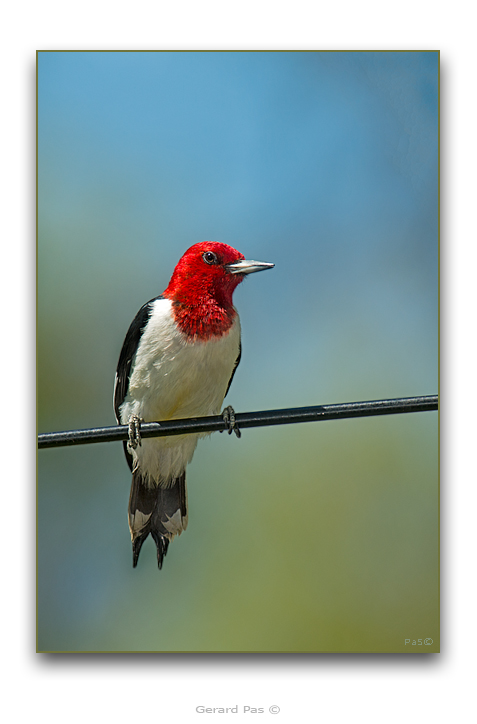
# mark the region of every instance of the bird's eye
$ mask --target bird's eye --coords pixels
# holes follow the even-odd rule
[[[203,255],[203,259],[206,263],[210,265],[217,264],[218,262],[217,255],[213,252],[209,251],[205,251]]]

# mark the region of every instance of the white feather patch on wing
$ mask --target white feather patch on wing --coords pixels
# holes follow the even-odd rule
[[[181,514],[181,510],[177,510],[172,517],[167,516],[168,520],[166,522],[162,520],[162,524],[167,531],[172,535],[180,534],[185,528]]]
[[[130,524],[132,529],[136,532],[144,528],[151,517],[152,513],[146,514],[139,510],[136,510],[134,515],[130,515]]]

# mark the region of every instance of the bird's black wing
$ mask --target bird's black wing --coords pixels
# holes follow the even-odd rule
[[[165,298],[161,295],[144,304],[137,314],[130,326],[126,335],[121,351],[116,372],[114,392],[114,410],[118,424],[121,424],[120,413],[120,408],[127,394],[128,390],[132,363],[138,347],[143,332],[151,315],[153,302]],[[128,453],[126,442],[123,442],[126,458],[130,468],[132,468],[132,456]]]
[[[226,396],[229,390],[234,376],[237,368],[240,362],[242,352],[242,348],[241,341],[240,339],[239,348],[239,352],[235,362],[234,365],[228,384],[225,395]]]

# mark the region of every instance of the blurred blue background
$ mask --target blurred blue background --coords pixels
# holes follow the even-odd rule
[[[111,403],[114,374],[125,332],[141,304],[164,290],[176,263],[188,246],[210,238],[230,244],[250,258],[275,262],[275,270],[249,278],[234,293],[243,328],[243,357],[226,402],[243,411],[437,393],[438,377],[438,52],[39,52],[38,57],[38,407],[39,432],[115,424]],[[417,414],[246,430],[241,439],[217,434],[200,443],[188,472],[189,528],[171,545],[162,572],[157,572],[153,543],[146,541],[137,569],[133,571],[126,511],[131,478],[119,443],[40,451],[38,469],[38,648],[52,651],[422,651],[404,645],[405,638],[434,638],[426,652],[438,650],[438,534],[437,413]]]

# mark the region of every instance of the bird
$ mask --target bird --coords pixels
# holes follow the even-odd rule
[[[119,425],[128,425],[129,437],[123,443],[125,456],[132,474],[132,480],[128,508],[128,520],[131,537],[134,569],[137,565],[142,545],[150,533],[156,545],[158,569],[161,569],[170,541],[186,529],[188,520],[186,466],[191,461],[199,439],[208,433],[198,433],[141,439],[140,423],[218,415],[241,358],[241,331],[239,315],[232,302],[233,291],[247,275],[274,267],[274,263],[246,260],[244,255],[225,243],[214,241],[205,241],[192,245],[177,262],[166,290],[142,306],[128,329],[119,357],[114,383],[114,412]],[[222,412],[227,432],[240,435],[233,408],[229,406]]]

